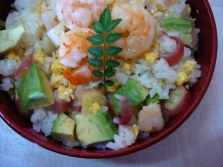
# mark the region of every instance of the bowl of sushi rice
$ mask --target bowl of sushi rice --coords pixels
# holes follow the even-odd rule
[[[140,0],[95,0],[91,1],[69,0],[0,0],[0,115],[2,120],[17,133],[28,140],[48,150],[69,156],[84,158],[105,158],[121,156],[142,150],[162,140],[173,132],[185,122],[194,111],[201,101],[211,81],[215,66],[217,55],[217,32],[214,17],[208,0],[150,0],[146,1]]]

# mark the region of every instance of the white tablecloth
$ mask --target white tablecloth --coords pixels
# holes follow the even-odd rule
[[[219,46],[215,72],[211,83],[203,99],[195,111],[185,123],[172,134],[160,142],[150,147],[138,152],[120,157],[107,159],[85,159],[75,158],[58,154],[47,150],[28,141],[16,133],[0,119],[0,167],[41,167],[48,166],[55,167],[59,166],[92,167],[106,166],[107,167],[112,166],[121,167],[126,166],[130,167],[133,166],[176,167],[174,166],[183,167],[218,167],[223,166],[223,70],[222,66],[223,62],[223,18],[222,20],[223,12],[223,0],[209,0],[216,20],[218,32],[218,42]]]

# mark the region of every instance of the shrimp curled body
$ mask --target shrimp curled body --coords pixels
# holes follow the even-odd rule
[[[93,68],[90,67],[87,62],[88,60],[91,56],[88,52],[88,48],[92,47],[94,45],[86,39],[90,36],[94,35],[95,33],[92,29],[86,28],[76,28],[67,32],[61,37],[61,41],[60,46],[57,52],[57,55],[59,58],[60,63],[68,67],[67,69],[63,71],[63,74],[66,79],[68,79],[71,84],[76,85],[84,84],[94,79],[92,75]]]
[[[164,117],[163,119],[162,114],[160,104],[158,104],[154,103],[147,106],[144,106],[142,110],[139,112],[138,117],[138,123],[141,130],[147,132],[157,132],[161,130],[164,126]]]
[[[58,0],[56,7],[56,13],[59,20],[67,27],[72,30],[72,29],[80,27],[82,28],[86,28],[91,26],[91,24],[94,20],[98,20],[98,19],[104,8],[106,8],[106,4],[105,0]]]
[[[111,12],[112,19],[114,19],[121,18],[122,20],[118,26],[114,29],[114,32],[119,32],[123,34],[121,38],[117,40],[114,44],[115,45],[123,48],[123,51],[118,55],[121,57],[125,59],[130,59],[138,56],[142,53],[149,49],[151,45],[154,38],[155,32],[155,23],[154,18],[150,15],[148,11],[139,5],[134,4],[122,3],[124,4],[119,4],[114,6]]]
[[[59,57],[60,61],[60,63],[64,65],[69,67],[74,68],[78,67],[78,66],[82,59],[89,57],[90,55],[88,52],[88,48],[92,47],[94,45],[88,41],[87,38],[90,36],[94,35],[95,33],[94,31],[88,28],[77,28],[73,30],[71,30],[69,31],[64,34],[61,39],[61,43],[58,51],[57,52],[57,56]]]

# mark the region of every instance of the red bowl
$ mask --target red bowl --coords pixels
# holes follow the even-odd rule
[[[209,4],[208,0],[188,0],[187,3],[189,3],[192,9],[192,15],[196,20],[196,27],[200,28],[201,32],[199,34],[199,48],[195,55],[196,59],[201,66],[202,73],[202,77],[198,79],[198,83],[191,89],[191,99],[189,103],[187,108],[180,114],[169,121],[163,129],[159,132],[146,139],[139,141],[133,145],[127,148],[115,151],[109,150],[84,149],[80,148],[71,148],[64,146],[58,142],[54,140],[49,137],[45,137],[42,133],[37,133],[32,129],[32,125],[30,121],[21,117],[14,104],[10,99],[7,93],[0,91],[0,115],[3,120],[13,129],[19,134],[25,138],[49,150],[66,155],[77,157],[88,158],[99,158],[114,157],[123,155],[135,152],[141,150],[154,144],[160,141],[177,129],[183,122],[187,120],[189,116],[193,113],[198,105],[202,99],[210,83],[214,70],[216,61],[217,53],[217,33],[216,26],[212,11]],[[0,19],[5,20],[10,9],[10,4],[13,3],[13,0],[0,0]]]

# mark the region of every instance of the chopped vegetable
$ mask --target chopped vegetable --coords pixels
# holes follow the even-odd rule
[[[76,93],[77,98],[81,101],[82,105],[82,109],[83,113],[87,114],[88,112],[89,114],[93,103],[96,102],[101,106],[106,106],[107,102],[107,99],[106,98],[99,90],[95,89],[90,89],[85,91],[79,92]]]
[[[169,95],[170,97],[169,99],[162,101],[161,105],[162,111],[165,115],[170,116],[174,116],[178,114],[184,110],[184,109],[188,104],[190,100],[190,93],[188,89],[186,87],[182,86],[179,86],[175,89],[171,90]]]
[[[117,94],[115,94],[115,98],[119,99],[119,104],[121,111],[122,115],[120,116],[114,117],[113,121],[118,124],[126,124],[130,123],[130,122],[132,119],[133,115],[133,111],[130,100],[128,97],[121,96]]]
[[[14,49],[17,44],[25,31],[25,29],[21,26],[13,29],[1,30],[0,33],[0,39],[1,43],[0,48],[0,55],[2,55]]]
[[[172,39],[174,39],[177,43],[177,47],[174,52],[166,54],[161,55],[160,57],[165,59],[168,62],[169,66],[173,66],[179,63],[183,57],[184,51],[184,46],[180,38],[179,38],[175,36],[170,36],[166,34],[163,35],[165,35]]]
[[[160,101],[159,96],[160,95],[156,94],[152,97],[150,97],[150,96],[146,98],[146,105],[153,104],[154,103],[158,103]]]

